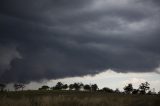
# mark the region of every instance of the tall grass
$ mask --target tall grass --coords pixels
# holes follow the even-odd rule
[[[160,97],[155,95],[129,95],[115,94],[111,94],[95,92],[96,93],[88,92],[42,92],[33,91],[29,92],[12,92],[0,94],[0,106],[160,106]]]

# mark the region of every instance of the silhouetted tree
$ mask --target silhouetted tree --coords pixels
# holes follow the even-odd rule
[[[160,95],[160,91],[159,90],[158,95]]]
[[[85,84],[83,88],[85,89],[83,90],[90,91],[91,91],[91,86],[87,84],[86,85]]]
[[[69,86],[69,90],[73,90],[74,88],[73,84],[70,84]]]
[[[24,84],[21,84],[21,88],[22,90],[26,87],[25,86]]]
[[[73,86],[74,89],[78,91],[79,90],[82,88],[83,84],[81,83],[74,83]]]
[[[49,90],[49,86],[45,85],[44,85],[40,88],[38,89],[40,90]]]
[[[114,91],[111,89],[107,87],[104,87],[104,89],[103,87],[101,91],[109,93],[113,93]]]
[[[16,92],[19,88],[19,85],[18,84],[14,84],[14,88]]]
[[[66,85],[65,83],[62,87],[62,89],[67,89],[68,87],[67,83]]]
[[[91,90],[93,91],[97,91],[98,89],[98,88],[97,84],[93,84],[92,86],[91,84]]]
[[[141,83],[139,87],[140,93],[141,94],[146,94],[146,91],[150,89],[149,85],[151,85],[147,82],[143,83]]]
[[[1,83],[0,86],[0,91],[4,91],[4,89],[6,86],[6,85]]]
[[[55,87],[56,90],[61,90],[63,87],[63,83],[59,82],[58,82]]]
[[[151,90],[149,90],[147,94],[150,95],[152,95],[153,94]]]
[[[130,94],[132,93],[133,89],[133,87],[131,83],[129,84],[123,88],[125,92],[125,93]]]
[[[18,89],[22,89],[23,90],[25,86],[23,83],[15,83],[14,86],[15,91],[20,90]]]
[[[82,83],[80,83],[81,88],[85,87],[84,86],[84,84]]]
[[[116,90],[113,92],[117,93],[121,93],[117,87]]]
[[[133,89],[132,94],[139,94],[139,89]]]

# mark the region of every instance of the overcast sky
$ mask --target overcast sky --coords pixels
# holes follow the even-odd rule
[[[80,77],[84,79],[86,75],[98,75],[109,69],[116,73],[123,73],[123,75],[128,75],[128,73],[142,74],[151,73],[154,75],[158,75],[155,80],[160,80],[159,76],[160,56],[160,0],[0,0],[0,82],[9,83],[21,82],[23,83],[38,82],[44,80],[50,80],[61,79],[71,77]]]

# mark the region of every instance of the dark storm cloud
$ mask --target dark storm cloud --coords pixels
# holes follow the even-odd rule
[[[22,82],[39,81],[43,79],[53,79],[74,76],[81,76],[89,74],[93,75],[108,69],[112,69],[118,72],[151,72],[158,68],[160,63],[160,46],[159,42],[160,38],[159,34],[160,22],[160,16],[158,2],[155,0],[151,0],[147,2],[143,0],[121,0],[117,4],[117,0],[44,0],[0,0],[0,51],[0,82]]]

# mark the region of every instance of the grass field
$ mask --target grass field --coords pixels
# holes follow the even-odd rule
[[[64,91],[20,91],[18,92],[1,92],[0,95],[0,106],[160,106],[160,96],[156,95],[132,95],[116,94],[112,94],[101,92],[88,92]]]

